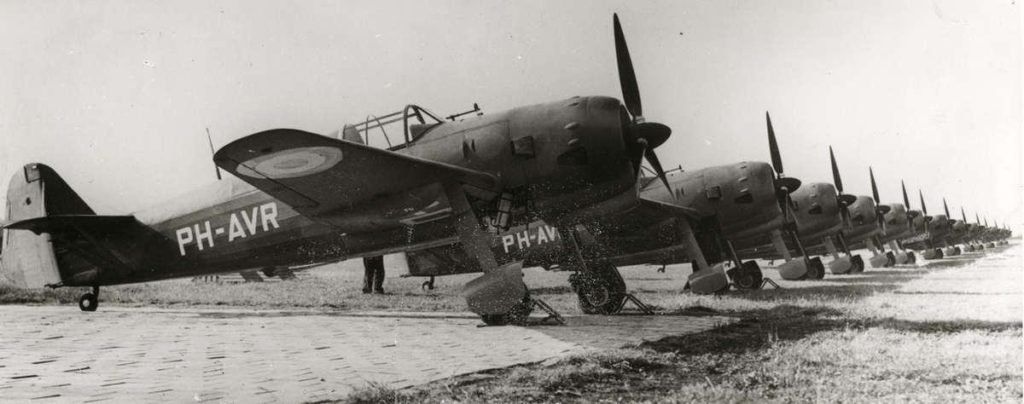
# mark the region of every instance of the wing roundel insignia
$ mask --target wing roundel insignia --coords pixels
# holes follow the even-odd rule
[[[250,159],[238,165],[237,170],[238,174],[254,178],[266,178],[273,179],[292,178],[315,174],[328,170],[338,164],[342,159],[342,152],[340,148],[317,146],[290,149],[271,153]]]

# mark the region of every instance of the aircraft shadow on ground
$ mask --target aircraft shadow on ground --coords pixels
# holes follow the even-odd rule
[[[730,297],[755,301],[771,301],[783,299],[797,299],[801,298],[816,299],[857,299],[881,293],[892,291],[900,287],[896,284],[885,284],[865,282],[861,284],[846,284],[826,285],[779,289],[766,289],[742,293],[731,293]]]
[[[639,346],[661,352],[696,355],[722,353],[743,353],[766,348],[778,341],[798,341],[816,333],[880,327],[891,330],[926,333],[949,333],[974,330],[993,332],[1022,329],[1021,322],[1003,322],[964,320],[948,321],[916,321],[892,319],[850,319],[841,311],[823,306],[808,307],[791,305],[781,305],[771,309],[722,314],[742,317],[740,322],[701,333],[668,337],[657,341],[643,343]]]
[[[908,295],[965,295],[988,296],[999,296],[1020,295],[1020,293],[1014,292],[973,292],[951,291],[931,291],[925,290],[923,291],[894,291],[893,294]]]

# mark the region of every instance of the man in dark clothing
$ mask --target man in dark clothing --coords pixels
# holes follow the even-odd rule
[[[382,256],[363,257],[364,269],[364,285],[362,290],[364,294],[374,293],[383,294],[383,283],[385,276],[384,264]]]

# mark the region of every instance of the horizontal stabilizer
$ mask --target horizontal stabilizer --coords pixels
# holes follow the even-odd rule
[[[47,216],[11,222],[1,227],[5,228],[12,229],[28,230],[37,234],[46,233],[56,233],[75,229],[83,226],[92,231],[108,231],[119,227],[133,224],[137,220],[132,216],[107,216],[85,215],[58,215],[54,216]]]
[[[62,263],[69,259],[61,254],[74,255],[100,269],[114,273],[127,273],[140,266],[145,259],[152,259],[150,251],[161,250],[156,248],[160,243],[172,243],[169,239],[140,222],[133,216],[59,215],[51,215],[12,222],[3,227],[6,229],[30,231],[38,235],[48,234],[53,244],[62,246],[56,258]],[[64,273],[67,268],[61,267],[61,277],[64,285],[69,286],[96,281],[82,278],[99,276],[97,272],[91,271]]]

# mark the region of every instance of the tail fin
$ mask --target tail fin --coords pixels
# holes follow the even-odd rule
[[[15,174],[10,181],[6,202],[7,220],[11,222],[54,215],[76,214],[81,215],[95,215],[94,211],[87,205],[53,169],[43,164],[33,163],[24,166],[22,171]],[[48,233],[36,234],[25,230],[4,229],[0,246],[0,272],[6,280],[19,287],[34,288],[59,284],[62,280],[54,245]]]

